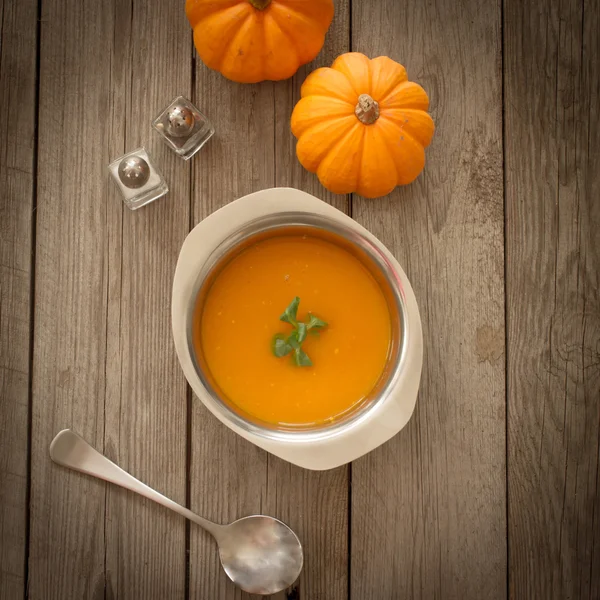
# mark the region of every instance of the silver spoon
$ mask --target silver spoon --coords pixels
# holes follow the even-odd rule
[[[57,434],[50,446],[50,456],[56,463],[110,482],[137,493],[174,511],[199,525],[211,534],[217,541],[221,563],[228,577],[244,591],[256,594],[274,594],[285,589],[297,580],[303,565],[303,551],[298,538],[288,526],[273,517],[259,515],[244,517],[228,525],[220,525],[204,519],[139,481],[93,448],[86,441],[69,429],[65,429]]]

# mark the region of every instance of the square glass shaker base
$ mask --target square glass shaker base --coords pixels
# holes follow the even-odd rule
[[[174,148],[175,152],[182,158],[185,160],[189,160],[193,156],[205,145],[215,132],[215,129],[211,126],[205,126],[195,135],[191,141],[191,143],[181,148]],[[167,139],[163,137],[163,139],[167,145],[170,145]]]
[[[168,186],[162,181],[158,186],[147,191],[131,200],[124,200],[124,202],[130,210],[136,210],[154,201],[167,194],[168,190]]]

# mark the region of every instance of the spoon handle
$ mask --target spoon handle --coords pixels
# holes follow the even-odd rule
[[[199,516],[146,485],[122,469],[97,451],[78,435],[69,429],[65,429],[58,433],[50,445],[50,455],[53,461],[61,465],[107,481],[139,494],[179,514],[204,528],[216,538],[224,527]]]

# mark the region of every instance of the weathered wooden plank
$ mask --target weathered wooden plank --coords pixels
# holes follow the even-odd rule
[[[47,447],[53,435],[62,427],[71,427],[135,475],[179,501],[185,502],[186,464],[185,460],[186,388],[171,345],[169,298],[175,261],[189,224],[189,170],[151,135],[150,120],[175,94],[189,91],[191,79],[188,33],[176,12],[166,12],[159,1],[101,6],[92,2],[49,2],[45,3],[42,18],[38,216],[34,361],[30,570],[29,593],[32,598],[79,598],[106,597],[182,598],[185,590],[185,523],[158,507],[117,489],[50,464]],[[105,170],[109,160],[143,143],[151,149],[171,188],[171,195],[133,214],[125,210]]]
[[[600,101],[600,6],[596,1],[560,0],[535,5],[507,0],[504,11],[506,143],[506,237],[507,251],[509,544],[510,593],[513,598],[596,598],[600,597],[600,500],[598,483],[600,424],[600,188],[600,124],[597,112]]]
[[[259,450],[237,437],[215,421],[194,397],[192,407],[191,508],[217,520],[228,521],[253,512],[271,514],[289,523],[300,536],[305,550],[305,566],[299,585],[300,598],[338,600],[347,597],[347,562],[348,484],[346,467],[326,473],[314,473],[293,466]],[[326,193],[313,175],[303,170],[295,156],[295,142],[289,126],[291,111],[299,96],[299,88],[307,73],[317,67],[330,64],[336,56],[348,49],[349,25],[348,1],[336,3],[336,15],[322,52],[312,64],[304,67],[290,81],[246,86],[232,84],[198,64],[196,98],[216,124],[217,134],[195,164],[194,224],[224,204],[244,194],[276,185],[298,187],[325,199],[347,212],[347,199]],[[190,596],[201,600],[208,598],[223,599],[248,597],[234,589],[220,569],[213,542],[202,533],[192,528],[190,562]]]
[[[112,116],[109,98],[114,14],[112,5],[101,6],[93,2],[51,0],[44,3],[41,16],[41,44],[35,300],[32,408],[30,537],[28,590],[31,598],[91,598],[103,596],[105,583],[104,484],[53,465],[47,451],[54,433],[70,426],[98,448],[103,449],[106,339],[107,253],[107,205],[102,192],[106,184],[106,168]]]
[[[186,450],[187,388],[172,342],[170,302],[172,281],[179,250],[188,232],[190,215],[190,166],[168,149],[150,127],[151,120],[177,95],[190,96],[192,79],[189,31],[180,5],[177,10],[166,10],[163,0],[116,4],[112,90],[114,116],[111,144],[111,158],[142,145],[147,147],[169,185],[169,195],[134,212],[117,210],[120,200],[112,183],[108,200],[111,207],[107,232],[109,247],[107,275],[107,343],[105,439],[106,453],[128,471],[181,504],[186,502]],[[174,599],[184,598],[186,573],[185,522],[181,517],[117,488],[107,489],[106,548],[107,585],[117,598]]]
[[[409,187],[393,192],[387,199],[371,201],[353,197],[353,216],[378,236],[396,254],[411,280],[420,306],[424,333],[425,362],[416,412],[405,430],[384,446],[352,464],[351,598],[382,600],[400,598],[504,598],[506,594],[505,405],[503,255],[503,204],[500,47],[500,8],[498,0],[456,2],[441,0],[428,3],[398,3],[392,0],[353,3],[352,48],[370,56],[387,55],[405,65],[411,78],[420,82],[429,93],[437,132],[428,151],[425,172]]]
[[[27,471],[30,356],[30,314],[34,185],[34,169],[36,100],[37,0],[16,3],[0,0],[0,140],[0,600],[11,600],[24,594],[25,582],[28,475]]]

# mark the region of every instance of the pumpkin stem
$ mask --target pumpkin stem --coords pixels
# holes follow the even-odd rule
[[[248,0],[251,5],[258,10],[264,10],[271,2],[271,0]]]
[[[378,103],[368,94],[361,94],[358,99],[358,102],[354,111],[356,116],[360,122],[366,125],[371,125],[379,118],[380,112]]]

